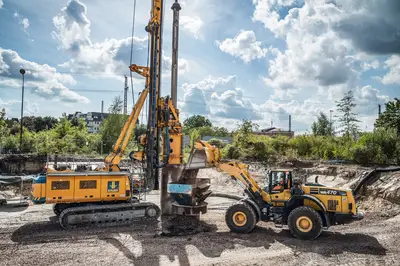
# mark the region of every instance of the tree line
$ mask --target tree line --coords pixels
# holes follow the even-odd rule
[[[312,134],[308,134],[292,137],[278,136],[273,138],[253,133],[258,130],[258,125],[248,120],[241,121],[235,130],[230,131],[223,127],[214,126],[210,120],[203,116],[197,115],[192,116],[183,121],[183,133],[190,137],[190,144],[204,136],[227,137],[232,137],[233,141],[230,145],[215,138],[210,140],[212,144],[220,147],[223,157],[234,159],[248,159],[272,163],[281,158],[302,158],[331,160],[332,159],[349,160],[363,164],[400,164],[400,100],[396,98],[386,103],[385,110],[375,122],[375,130],[371,132],[364,132],[360,131],[358,116],[354,111],[356,106],[352,91],[348,91],[337,104],[337,114],[334,122],[324,113],[320,113],[311,127]],[[99,133],[93,134],[88,133],[87,126],[83,119],[68,120],[66,116],[60,118],[48,117],[35,117],[31,116],[23,118],[23,140],[21,148],[19,144],[19,134],[20,124],[18,119],[7,119],[4,109],[0,111],[0,152],[5,153],[72,154],[80,154],[97,156],[109,153],[119,135],[128,116],[121,114],[122,108],[122,100],[117,96],[109,109],[109,115],[102,124]],[[138,123],[133,134],[137,137],[146,132],[146,126]],[[132,137],[126,151],[133,149],[138,138]],[[190,152],[190,146],[184,150]]]
[[[338,115],[335,116],[338,126],[335,130],[334,123],[325,113],[321,112],[313,123],[311,127],[312,134],[307,134],[298,136],[291,138],[283,136],[279,136],[274,138],[253,134],[258,129],[258,125],[250,121],[243,121],[234,135],[232,145],[219,144],[222,148],[222,156],[233,159],[247,159],[273,163],[282,158],[299,158],[333,160],[346,160],[365,165],[376,164],[400,164],[400,100],[396,98],[390,101],[385,104],[385,111],[375,120],[375,128],[373,132],[363,132],[360,130],[358,116],[354,111],[356,106],[353,91],[348,91],[341,100],[336,103],[337,111]]]

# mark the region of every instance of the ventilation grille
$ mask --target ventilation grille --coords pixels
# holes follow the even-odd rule
[[[338,205],[338,201],[336,200],[328,200],[328,210],[335,211],[336,211],[336,206]]]
[[[52,190],[69,190],[70,188],[70,181],[52,181]]]
[[[97,180],[82,180],[84,181],[80,181],[80,189],[96,189],[97,187]]]

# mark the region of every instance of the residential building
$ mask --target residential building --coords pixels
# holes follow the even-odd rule
[[[79,112],[75,112],[75,114],[72,114],[68,115],[68,120],[71,120],[75,118],[79,119],[82,118],[84,119],[87,125],[88,129],[88,133],[98,133],[102,124],[109,114],[108,113],[94,112],[83,113]]]

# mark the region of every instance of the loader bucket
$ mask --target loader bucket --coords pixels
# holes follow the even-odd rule
[[[185,167],[185,169],[199,169],[206,168],[208,167],[207,162],[207,156],[205,151],[203,150],[201,150],[193,149],[190,155],[187,163]]]

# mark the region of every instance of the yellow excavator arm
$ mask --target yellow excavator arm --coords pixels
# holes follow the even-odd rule
[[[145,89],[141,93],[136,103],[133,108],[131,113],[122,130],[114,146],[113,145],[113,150],[105,159],[105,171],[119,171],[119,164],[131,137],[141,111],[148,94],[149,90],[149,68],[140,66],[134,64],[130,66],[130,70],[139,74],[146,78],[146,82]]]
[[[105,162],[106,170],[111,171],[119,171],[118,163],[119,164],[127,146],[130,139],[140,113],[142,109],[144,103],[148,94],[148,88],[146,87],[142,92],[132,111],[121,132],[114,146],[113,147],[113,151],[105,158]]]
[[[261,196],[264,201],[271,204],[271,198],[269,194],[264,191],[250,174],[248,170],[248,165],[237,161],[226,161],[222,162],[220,153],[219,149],[211,145],[205,141],[199,140],[194,144],[194,149],[198,151],[204,151],[206,155],[206,165],[209,167],[215,167],[219,171],[224,172],[230,175],[233,179],[237,180],[243,189],[249,193],[257,195],[257,197]]]

